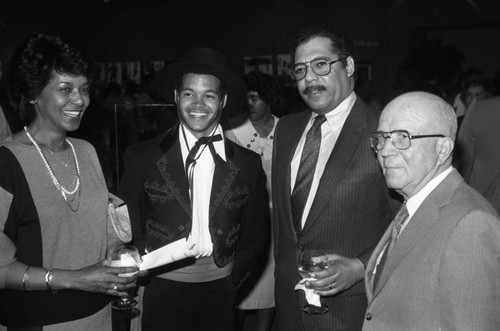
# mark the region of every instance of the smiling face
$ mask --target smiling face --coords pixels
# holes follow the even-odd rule
[[[388,187],[395,189],[407,199],[415,195],[431,180],[451,165],[451,154],[454,146],[452,137],[453,133],[452,125],[455,120],[453,109],[445,104],[444,100],[426,93],[411,93],[399,97],[392,101],[384,108],[379,121],[378,131],[389,132],[395,130],[406,130],[412,135],[444,134],[444,138],[434,137],[411,140],[409,149],[399,150],[388,140],[383,149],[377,152],[378,160],[382,168]]]
[[[174,91],[174,96],[180,119],[191,133],[197,138],[211,134],[214,129],[218,124],[223,109],[226,103],[227,95],[221,95],[220,82],[219,78],[212,75],[202,74],[188,73],[183,76],[179,89]]]
[[[85,110],[90,105],[90,90],[87,78],[83,76],[74,76],[63,74],[54,73],[52,78],[46,86],[41,91],[36,100],[35,105],[36,117],[33,124],[42,129],[63,134],[68,131],[74,131],[78,129]]]
[[[304,79],[297,81],[297,85],[300,95],[314,113],[324,114],[336,108],[341,102],[347,98],[354,88],[354,61],[351,57],[347,57],[345,66],[342,60],[331,65],[331,72],[325,76],[321,76],[314,73],[310,67],[307,67],[307,73]],[[330,39],[323,37],[315,37],[301,44],[296,48],[295,55],[295,64],[302,63],[306,63],[316,59],[326,59],[333,62],[342,56],[333,52]]]

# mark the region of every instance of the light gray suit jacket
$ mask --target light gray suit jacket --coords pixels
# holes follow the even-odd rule
[[[500,218],[489,202],[475,190],[468,186],[457,171],[453,170],[431,193],[420,206],[403,231],[388,257],[376,288],[373,290],[373,271],[377,258],[384,246],[390,238],[391,224],[372,254],[366,269],[365,282],[368,304],[363,330],[399,331],[420,330],[500,330]]]

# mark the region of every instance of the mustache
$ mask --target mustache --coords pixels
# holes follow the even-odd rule
[[[302,93],[306,95],[311,93],[314,92],[325,91],[327,90],[326,86],[322,85],[316,85],[312,86],[307,86],[307,87],[303,89]]]

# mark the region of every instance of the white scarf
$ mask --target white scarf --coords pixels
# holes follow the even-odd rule
[[[192,228],[187,240],[187,245],[192,254],[197,257],[207,257],[211,255],[213,251],[213,245],[209,229],[209,216],[210,200],[212,184],[215,167],[215,163],[208,145],[202,145],[195,157],[196,161],[193,174],[193,192],[191,192],[192,208]],[[193,147],[197,139],[185,128],[186,139],[191,149]],[[182,147],[184,161],[188,153],[185,143]],[[222,128],[217,127],[215,134],[222,132]],[[213,142],[214,146],[218,144],[223,145],[223,141]],[[184,137],[180,137],[181,141],[184,141]],[[217,150],[220,148],[214,148]]]

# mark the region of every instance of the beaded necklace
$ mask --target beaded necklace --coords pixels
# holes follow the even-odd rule
[[[76,193],[80,186],[80,171],[79,164],[75,150],[73,145],[66,137],[65,142],[70,146],[73,156],[75,162],[76,170],[76,182],[75,187],[72,191],[68,191],[65,187],[62,186],[57,178],[54,173],[43,152],[40,147],[35,140],[30,134],[27,125],[24,128],[27,136],[33,144],[38,152],[44,163],[55,186],[61,193],[64,199],[70,207],[72,211],[76,212],[79,207],[79,200],[78,205],[75,210],[70,204],[68,200],[67,195],[72,195]]]

